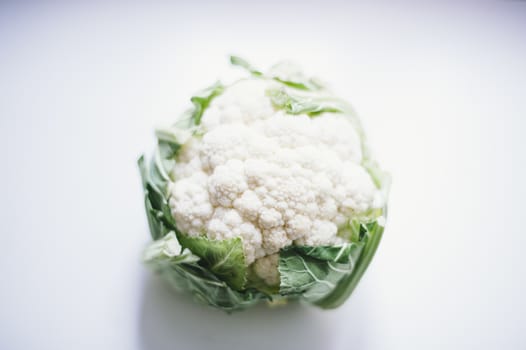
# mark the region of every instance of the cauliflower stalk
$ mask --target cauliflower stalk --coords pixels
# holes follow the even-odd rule
[[[180,289],[190,291],[198,301],[228,311],[245,308],[264,300],[299,298],[324,308],[335,308],[348,298],[368,265],[380,241],[385,221],[388,178],[371,159],[360,123],[349,105],[336,97],[317,80],[305,77],[297,68],[289,63],[277,64],[267,73],[261,72],[239,57],[231,57],[231,63],[246,69],[251,75],[228,86],[217,83],[192,98],[194,108],[186,113],[172,126],[157,130],[158,147],[148,167],[142,156],[139,161],[145,192],[145,202],[153,243],[145,250],[145,262]]]

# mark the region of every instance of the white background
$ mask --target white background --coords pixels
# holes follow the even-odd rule
[[[291,349],[526,349],[526,265],[523,253],[526,243],[524,230],[526,98],[526,1],[424,4],[348,4],[344,2],[209,2],[187,4],[33,5],[0,5],[0,148],[3,162],[0,173],[0,349]],[[153,147],[152,127],[167,122],[186,107],[191,93],[229,74],[228,53],[238,53],[262,68],[284,57],[299,62],[305,70],[323,78],[354,104],[365,124],[374,151],[393,179],[387,230],[376,257],[352,298],[340,310],[324,311],[299,305],[273,310],[261,307],[231,316],[190,303],[190,297],[175,294],[141,265],[139,257],[148,235],[136,158]]]

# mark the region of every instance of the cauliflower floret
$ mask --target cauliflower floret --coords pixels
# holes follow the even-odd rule
[[[362,212],[375,205],[375,196],[380,193],[376,188],[370,176],[364,168],[354,163],[347,163],[341,170],[341,178],[339,183],[341,184],[342,195],[340,198],[341,208],[342,212],[349,214],[355,212]]]
[[[272,286],[279,285],[280,280],[279,275],[278,267],[279,261],[279,254],[272,254],[259,259],[255,262],[253,266],[254,268],[254,272],[269,285]]]
[[[208,188],[212,205],[216,206],[231,207],[233,201],[240,197],[249,188],[245,180],[243,164],[240,160],[231,159],[224,165],[218,166],[208,179]]]
[[[328,113],[316,118],[312,119],[313,128],[318,131],[318,139],[325,144],[343,160],[349,160],[356,163],[360,162],[362,158],[362,152],[360,136],[356,130],[348,127],[349,119],[341,115]]]
[[[261,249],[257,249],[262,246],[262,235],[260,230],[250,222],[243,219],[240,215],[237,210],[218,207],[215,211],[212,218],[208,223],[207,230],[207,236],[212,239],[219,240],[227,239],[237,237],[242,237],[245,256],[247,263],[250,264],[256,259],[264,255]]]
[[[304,237],[310,233],[312,224],[312,220],[308,217],[304,215],[298,214],[291,219],[287,222],[286,230],[288,236],[293,240],[299,239],[300,237]]]
[[[209,173],[213,172],[217,166],[225,164],[229,160],[235,159],[244,160],[249,156],[248,150],[243,145],[247,143],[247,137],[250,137],[251,130],[247,126],[237,124],[231,125],[223,125],[212,130],[204,135],[200,147],[200,157],[203,169]]]
[[[262,231],[262,236],[263,240],[262,247],[267,254],[272,254],[278,252],[282,248],[288,246],[292,244],[292,240],[287,235],[287,233],[284,228],[278,227],[271,229]]]
[[[259,211],[262,205],[261,201],[254,191],[250,190],[246,190],[240,197],[235,200],[233,204],[234,208],[238,210],[238,212],[249,220],[254,221],[257,219]]]
[[[257,79],[249,79],[247,80],[242,80],[232,85],[223,92],[220,96],[213,100],[206,112],[206,117],[202,117],[202,124],[205,129],[211,130],[220,125],[235,123],[249,124],[254,121],[269,118],[275,113],[270,99],[266,97],[266,90],[271,86],[276,86],[276,83]]]
[[[208,192],[203,182],[206,178],[202,172],[199,172],[190,177],[185,178],[170,184],[170,188],[171,195],[169,202],[172,209],[172,213],[177,223],[180,230],[191,236],[198,236],[201,232],[212,215],[213,209]]]
[[[172,171],[172,175],[177,178],[189,177],[193,175],[197,172],[201,172],[203,168],[199,154],[201,147],[200,143],[196,139],[192,138],[183,146],[184,150],[179,153],[178,162],[176,162],[173,170]]]
[[[259,223],[260,227],[264,229],[270,229],[276,227],[282,226],[283,222],[280,212],[273,208],[264,208],[260,210]]]
[[[214,99],[202,118],[203,138],[192,138],[182,149],[173,172],[175,182],[170,185],[170,204],[179,230],[190,235],[206,234],[210,239],[226,239],[241,236],[247,264],[254,264],[254,271],[269,284],[280,282],[277,267],[279,250],[292,244],[311,245],[332,245],[344,242],[337,235],[337,228],[351,216],[381,205],[381,196],[368,173],[362,166],[361,140],[351,121],[344,114],[327,114],[313,119],[305,115],[288,115],[274,109],[265,91],[277,83],[263,79],[241,81],[227,88],[224,93]]]
[[[336,236],[337,230],[337,226],[333,222],[322,220],[315,220],[312,224],[310,234],[302,236],[296,240],[296,244],[303,245],[315,246],[322,245],[329,245],[334,244]]]

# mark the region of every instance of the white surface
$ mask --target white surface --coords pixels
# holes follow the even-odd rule
[[[522,200],[526,195],[525,177],[526,3],[521,1],[431,5],[324,5],[313,1],[300,5],[264,2],[180,5],[0,6],[0,145],[3,156],[0,214],[1,230],[0,349],[268,349],[274,346],[285,349],[518,349],[526,347],[526,265],[522,256],[525,244]],[[190,303],[187,297],[174,294],[140,265],[139,254],[148,237],[135,158],[152,147],[152,128],[185,108],[189,94],[228,72],[226,53],[238,52],[262,67],[284,57],[299,61],[306,70],[323,78],[351,100],[363,118],[374,149],[393,177],[388,228],[377,256],[353,297],[340,309],[327,312],[299,305],[274,311],[262,308],[228,316]]]

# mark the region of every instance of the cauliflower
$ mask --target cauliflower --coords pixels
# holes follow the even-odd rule
[[[201,123],[204,134],[200,141],[184,145],[179,156],[184,160],[174,167],[172,176],[175,180],[170,186],[169,202],[179,230],[190,235],[199,235],[204,231],[209,238],[219,240],[242,236],[246,262],[251,265],[255,260],[277,253],[281,249],[292,244],[313,245],[332,245],[345,242],[337,233],[337,223],[342,224],[346,217],[373,208],[374,197],[378,192],[371,177],[361,164],[362,158],[360,137],[346,115],[328,113],[315,118],[304,115],[290,117],[280,110],[275,110],[266,94],[266,90],[279,88],[274,80],[254,79],[236,82],[214,100],[202,116]]]
[[[240,58],[232,57],[232,63],[246,68],[253,75],[227,86],[218,83],[191,99],[196,107],[171,128],[158,130],[159,147],[149,173],[141,157],[140,161],[146,193],[146,205],[155,246],[148,251],[146,261],[164,274],[178,275],[186,283],[178,283],[178,287],[193,292],[197,299],[228,311],[243,308],[265,298],[301,297],[323,307],[335,307],[348,297],[375,251],[383,229],[387,194],[386,177],[370,158],[360,125],[350,106],[335,97],[317,81],[305,77],[300,70],[288,63],[273,67],[268,74],[263,74]],[[204,293],[197,280],[220,282],[222,289]],[[173,241],[180,242],[183,250],[180,255],[166,254],[169,249],[159,249],[160,245],[174,246]],[[163,263],[168,259],[178,260],[169,273]],[[201,273],[189,270],[185,258],[193,261]],[[367,259],[360,271],[357,267],[362,256]]]

